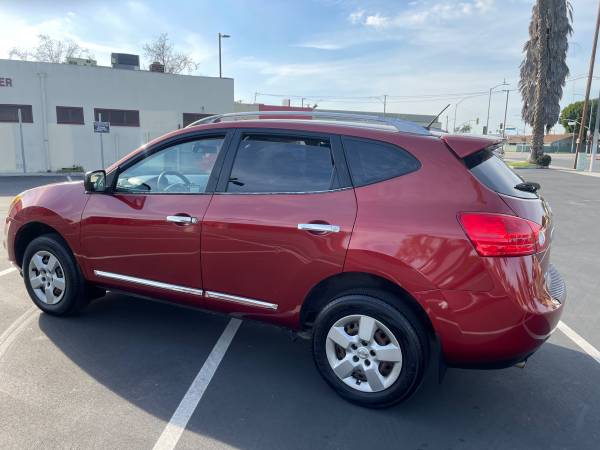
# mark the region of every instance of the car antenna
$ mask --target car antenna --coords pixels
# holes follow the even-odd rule
[[[448,105],[441,110],[428,124],[425,128],[428,130],[430,129],[433,124],[439,117],[450,105],[449,103]]]

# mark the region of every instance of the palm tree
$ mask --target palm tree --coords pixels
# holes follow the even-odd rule
[[[560,107],[559,103],[562,96],[566,78],[569,73],[566,58],[568,47],[568,38],[572,33],[572,4],[567,0],[536,0],[532,10],[532,17],[529,29],[529,39],[524,46],[525,57],[520,66],[520,78],[519,87],[523,100],[522,117],[532,128],[532,142],[530,158],[530,162],[536,162],[543,152],[544,127],[548,132],[558,120],[560,112]]]

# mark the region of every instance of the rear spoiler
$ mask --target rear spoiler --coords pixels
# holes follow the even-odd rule
[[[492,138],[475,136],[455,135],[448,134],[440,137],[452,151],[460,158],[464,158],[476,152],[488,148],[493,149],[504,143],[504,139],[500,138]]]

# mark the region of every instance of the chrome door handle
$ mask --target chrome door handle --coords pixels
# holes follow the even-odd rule
[[[187,216],[173,215],[171,216],[167,216],[166,219],[168,222],[172,222],[182,224],[194,224],[198,223],[198,219],[195,217]]]
[[[336,233],[340,231],[340,226],[336,225],[322,224],[308,223],[306,224],[298,224],[298,229],[307,231],[326,232],[332,232]]]

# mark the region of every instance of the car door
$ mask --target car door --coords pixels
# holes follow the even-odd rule
[[[226,133],[189,136],[155,146],[119,168],[115,179],[113,192],[91,194],[84,210],[81,231],[82,246],[87,275],[92,281],[111,287],[123,288],[141,294],[201,304],[202,290],[200,243],[201,224],[217,180],[216,173],[220,165],[221,151],[228,141]]]
[[[290,131],[258,130],[238,130],[225,160],[218,186],[204,219],[202,237],[202,266],[207,305],[214,309],[230,312],[238,312],[259,316],[267,314],[280,323],[292,325],[299,311],[299,306],[312,287],[329,276],[342,272],[345,258],[356,214],[356,201],[338,137]]]

